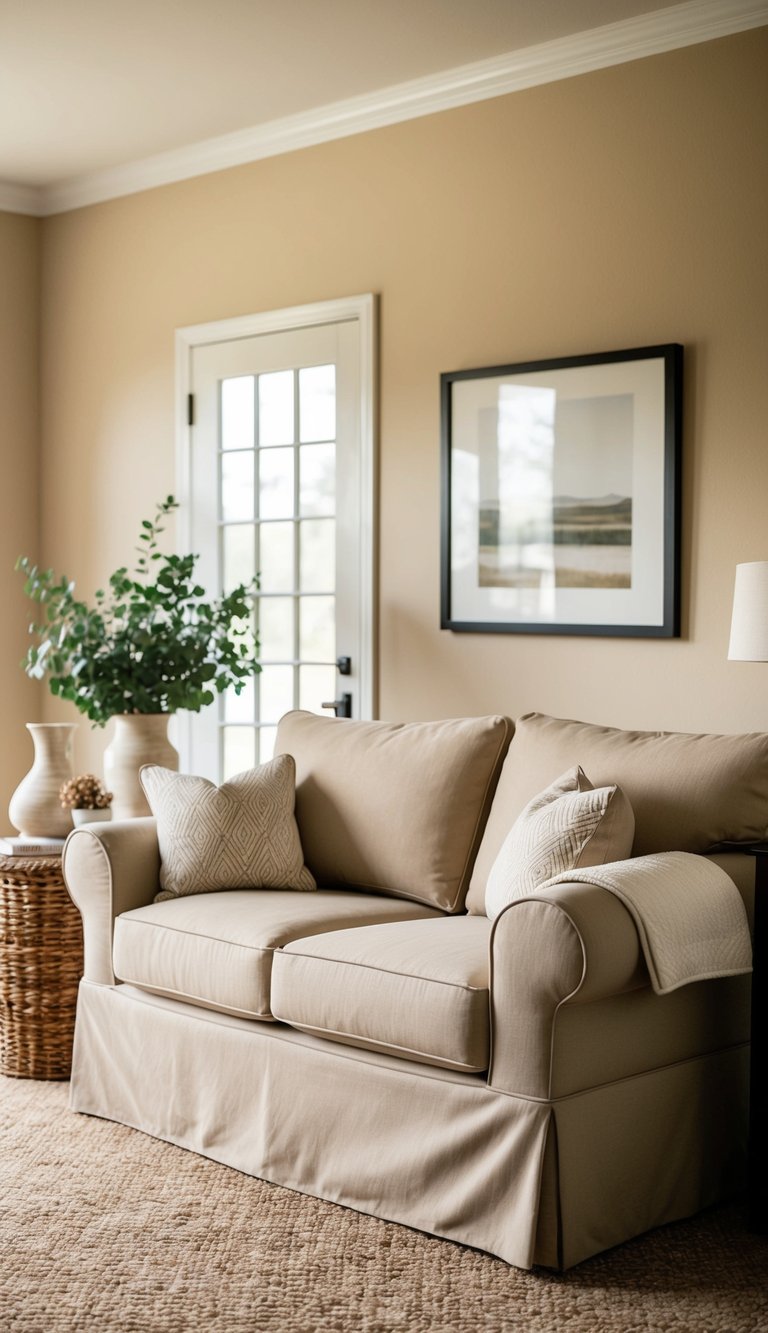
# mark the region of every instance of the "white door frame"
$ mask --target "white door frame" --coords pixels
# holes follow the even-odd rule
[[[360,482],[358,500],[361,535],[361,565],[359,618],[362,642],[369,647],[359,664],[359,717],[369,719],[377,717],[377,658],[375,588],[376,564],[376,326],[377,304],[374,294],[363,295],[264,312],[176,329],[176,496],[180,504],[177,520],[177,546],[180,554],[190,550],[192,449],[188,407],[192,384],[192,351],[203,345],[339,322],[356,322],[359,340],[360,378]],[[190,736],[194,715],[180,717],[176,741],[184,771],[191,751]]]

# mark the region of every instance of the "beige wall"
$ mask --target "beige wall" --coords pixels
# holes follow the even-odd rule
[[[39,543],[38,512],[39,461],[38,456],[38,398],[39,222],[35,219],[0,212],[0,501],[3,505],[0,532],[0,693],[2,704],[0,731],[0,835],[8,830],[6,811],[13,790],[32,763],[32,745],[23,723],[41,719],[44,700],[41,687],[28,680],[19,666],[26,650],[30,605],[23,595],[21,578],[12,569],[19,554],[37,555]]]
[[[381,298],[380,627],[380,713],[389,719],[537,709],[625,726],[731,730],[768,728],[768,668],[725,662],[735,561],[768,557],[768,373],[768,29],[760,29],[56,217],[45,222],[43,277],[43,506],[46,557],[91,588],[129,555],[138,521],[174,484],[174,328],[187,324],[369,291]],[[505,635],[450,635],[439,625],[439,373],[446,370],[671,341],[687,346],[683,555],[684,637],[677,642]],[[102,744],[81,725],[81,755],[95,763]]]

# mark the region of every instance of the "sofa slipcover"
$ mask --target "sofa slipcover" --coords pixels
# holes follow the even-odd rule
[[[502,719],[402,726],[291,716],[280,730],[295,756],[300,787],[296,818],[311,870],[323,866],[319,892],[290,896],[298,913],[339,894],[351,904],[368,899],[416,912],[376,920],[292,917],[282,935],[269,920],[275,904],[264,891],[234,892],[231,939],[197,925],[192,942],[145,924],[159,911],[220,906],[222,895],[157,904],[160,862],[155,823],[148,819],[86,826],[71,833],[63,854],[64,877],[84,919],[85,971],[79,994],[71,1090],[73,1109],[116,1119],[254,1175],[486,1250],[513,1264],[566,1267],[661,1223],[680,1218],[738,1191],[744,1175],[749,1049],[748,976],[702,981],[661,996],[653,992],[637,926],[621,899],[598,883],[558,882],[507,906],[493,922],[460,908],[508,734]],[[639,769],[630,762],[638,733],[616,734],[610,774],[591,763],[584,744],[541,779],[533,752],[521,747],[522,774],[508,768],[491,819],[502,839],[512,817],[508,792],[516,785],[537,787],[581,761],[592,781],[623,784],[635,807],[641,848],[672,810],[683,835],[735,838],[768,820],[759,794],[768,779],[768,738],[672,738]],[[240,912],[262,918],[253,937],[272,959],[271,994],[277,1013],[316,1030],[239,1016],[265,1010],[246,957]],[[194,959],[200,989],[232,1003],[233,1012],[214,1011],[210,1001],[156,994],[152,982],[170,980],[168,951],[182,975]],[[719,855],[750,908],[755,866],[748,857]],[[489,1047],[481,1052],[483,988],[478,949],[487,940]],[[130,961],[143,986],[120,981]],[[242,990],[223,992],[228,973],[238,974]],[[345,1025],[351,1030],[318,1037],[317,1030]],[[654,769],[666,796],[653,798]],[[581,727],[551,720],[555,731]]]
[[[643,974],[642,954],[632,918],[616,897],[590,884],[561,885],[509,906],[491,930],[491,1064],[487,1075],[437,1067],[312,1036],[281,1023],[254,1022],[122,984],[101,984],[97,978],[103,951],[94,947],[93,934],[111,935],[110,913],[97,911],[99,894],[73,875],[75,844],[100,842],[112,868],[111,900],[124,901],[138,892],[135,874],[151,867],[148,820],[111,825],[73,832],[66,861],[73,894],[93,920],[92,942],[79,995],[71,1091],[72,1109],[118,1120],[256,1176],[490,1251],[513,1264],[566,1267],[655,1225],[685,1216],[734,1192],[743,1176],[748,1075],[748,1028],[725,1022],[713,1033],[714,1044],[698,1055],[692,1033],[700,1038],[713,1008],[695,1002],[721,983],[707,982],[688,988],[692,1008],[672,1047],[666,1033],[678,1015],[678,995],[654,997]],[[564,1046],[556,1037],[572,1006],[595,1012],[614,997],[625,1007],[607,1043],[593,1024],[582,1034],[591,1054],[578,1088],[565,1090],[556,1065]],[[632,1041],[647,1021],[649,992],[657,1017],[638,1051]],[[148,904],[159,885],[148,875],[141,890]],[[582,1063],[566,1038],[571,1072]],[[730,995],[748,989],[748,979],[739,976]]]
[[[274,951],[288,941],[314,932],[335,931],[344,926],[364,926],[385,921],[401,921],[439,915],[433,909],[403,900],[326,890],[308,894],[287,890],[231,890],[158,902],[122,914],[115,923],[114,970],[121,981],[227,1013],[271,1021],[270,986]]]
[[[429,1064],[477,1072],[487,1069],[489,1056],[489,921],[463,916],[426,921],[398,922],[341,931],[291,942],[274,955],[272,1004],[275,1017],[297,1028],[350,1045],[387,1052]]]

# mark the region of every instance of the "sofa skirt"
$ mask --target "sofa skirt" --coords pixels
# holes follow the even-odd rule
[[[102,986],[82,981],[79,994],[71,1090],[71,1109],[120,1122],[258,1178],[483,1250],[523,1269],[536,1263],[563,1268],[660,1223],[685,1216],[733,1191],[743,1167],[747,1067],[744,1048],[733,1048],[548,1103],[489,1089],[484,1076],[456,1073],[330,1043],[275,1024],[260,1024],[197,1008],[124,985]]]

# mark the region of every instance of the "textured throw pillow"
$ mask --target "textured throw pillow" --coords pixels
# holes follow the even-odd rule
[[[578,766],[565,773],[529,803],[519,815],[503,843],[489,874],[485,899],[487,916],[492,920],[510,903],[533,893],[555,875],[575,869],[626,859],[630,856],[634,834],[634,816],[628,799],[616,785],[595,789]]]
[[[179,774],[156,765],[145,765],[140,772],[141,783],[156,821],[161,861],[160,880],[162,891],[155,901],[224,889],[257,888],[312,890],[318,886],[305,864],[295,813],[295,764],[291,755],[282,755],[259,767],[239,774],[218,787],[204,778]]]

